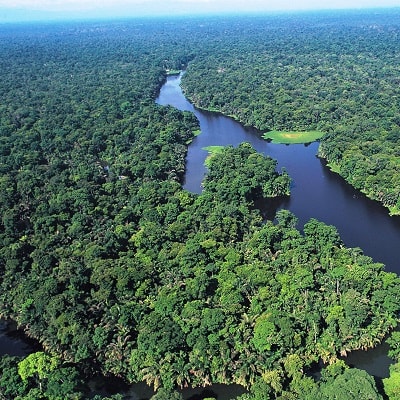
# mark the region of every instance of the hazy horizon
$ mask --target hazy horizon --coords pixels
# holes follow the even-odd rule
[[[164,1],[154,0],[67,0],[63,1],[57,0],[0,0],[0,22],[24,22],[87,19],[106,19],[160,16],[183,16],[187,15],[259,13],[278,12],[318,11],[326,10],[375,9],[400,8],[399,0],[329,0],[323,3],[317,0],[300,0],[294,4],[291,0],[271,0],[266,2],[259,0],[250,0],[243,2],[236,0],[168,0]]]

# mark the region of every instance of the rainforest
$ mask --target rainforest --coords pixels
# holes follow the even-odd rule
[[[389,11],[282,14],[261,16],[169,18],[0,26],[0,189],[0,317],[14,321],[26,335],[39,341],[41,349],[23,357],[4,354],[0,359],[0,399],[123,399],[123,392],[106,396],[92,393],[87,383],[92,376],[117,377],[126,383],[145,382],[154,388],[153,400],[183,399],[180,388],[238,383],[245,391],[237,400],[282,399],[397,399],[400,392],[400,336],[397,330],[400,307],[400,278],[381,263],[343,242],[336,228],[312,218],[301,227],[295,214],[281,207],[268,219],[258,207],[259,203],[290,197],[292,178],[275,160],[256,151],[249,143],[220,148],[209,157],[201,194],[183,189],[188,147],[199,131],[199,124],[193,113],[154,103],[167,76],[185,70],[181,85],[186,96],[199,108],[227,115],[266,136],[270,132],[320,132],[318,156],[350,185],[385,207],[394,219],[400,212],[399,9]],[[393,363],[389,377],[381,380],[346,364],[343,357],[353,350],[374,348],[387,338]]]

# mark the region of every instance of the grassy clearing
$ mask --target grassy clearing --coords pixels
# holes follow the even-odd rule
[[[391,206],[393,207],[388,207],[390,216],[396,216],[400,215],[400,208],[396,206]]]
[[[208,146],[201,149],[208,151],[209,155],[206,158],[204,163],[208,168],[210,165],[210,160],[213,155],[223,152],[224,146]]]
[[[166,74],[169,76],[175,75],[179,75],[181,72],[181,70],[176,70],[172,69],[170,70],[166,70]]]
[[[288,144],[295,144],[310,143],[315,141],[321,138],[325,133],[318,131],[306,131],[302,132],[290,131],[271,131],[266,133],[262,136],[264,139],[269,140],[273,143]]]
[[[201,134],[201,130],[199,129],[192,131],[194,137],[190,139],[186,141],[187,146],[188,145],[192,142],[194,138],[195,137]]]

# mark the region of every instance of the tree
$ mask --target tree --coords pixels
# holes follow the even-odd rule
[[[310,397],[306,397],[310,399],[314,398],[318,398],[322,400],[347,399],[361,399],[380,400],[383,398],[379,393],[375,383],[374,378],[365,371],[352,368],[346,368],[342,374],[336,376],[332,379],[330,379],[320,385],[317,397],[313,397],[315,394]]]
[[[275,325],[273,321],[275,317],[270,313],[265,314],[257,318],[254,328],[254,336],[252,341],[256,349],[261,352],[267,351],[271,351],[271,347],[276,343],[277,339],[277,330]]]
[[[397,363],[390,366],[390,376],[387,378],[383,379],[384,390],[389,399],[390,400],[396,400],[400,399],[400,363]]]
[[[58,367],[60,362],[58,358],[49,356],[43,352],[37,352],[31,354],[28,356],[18,364],[18,372],[22,380],[25,382],[32,380],[38,384],[40,392],[42,389],[43,383],[47,381],[49,375]]]
[[[26,392],[28,388],[28,383],[23,381],[18,373],[18,363],[20,359],[16,357],[6,356],[0,357],[0,394],[6,399],[14,399],[18,396]]]
[[[390,348],[388,354],[391,358],[397,361],[400,361],[400,332],[395,330],[391,334],[389,338],[387,340],[387,344],[388,342]]]
[[[71,399],[75,400],[83,398],[80,390],[83,386],[83,380],[80,376],[80,372],[73,366],[63,365],[59,358],[47,354],[43,352],[37,352],[29,355],[18,363],[18,373],[24,383],[28,385],[27,395],[21,396],[21,399],[40,398],[52,400],[58,400]]]

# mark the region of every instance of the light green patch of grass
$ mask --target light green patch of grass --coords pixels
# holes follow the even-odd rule
[[[210,160],[214,155],[222,152],[224,148],[224,146],[208,146],[201,149],[208,151],[209,155],[206,158],[204,163],[206,167],[209,167],[210,165]]]
[[[177,70],[171,69],[172,70],[167,70],[166,72],[168,76],[177,75],[179,75],[181,72],[181,70]]]
[[[390,216],[400,215],[400,211],[399,207],[395,206],[390,206],[388,207]]]
[[[329,169],[333,172],[340,174],[340,165],[335,163],[328,163],[327,165]]]
[[[262,136],[264,139],[269,140],[273,143],[288,144],[297,144],[310,143],[315,141],[321,138],[325,134],[320,131],[305,131],[301,132],[295,131],[271,131],[266,133]]]
[[[201,134],[201,130],[199,129],[192,131],[193,137],[186,141],[187,146],[188,145],[193,141],[194,137],[195,137]]]

